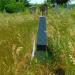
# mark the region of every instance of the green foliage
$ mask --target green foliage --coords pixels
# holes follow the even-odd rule
[[[28,0],[23,0],[24,2],[25,7],[29,7],[30,5]]]
[[[23,3],[18,2],[16,3],[7,4],[5,7],[6,12],[13,13],[14,12],[23,11],[24,10],[24,6]]]
[[[23,11],[24,9],[24,7],[29,7],[30,5],[28,0],[0,0],[0,10],[2,11],[6,10],[6,12],[13,13],[14,12]]]
[[[29,1],[30,0],[16,0],[16,2],[22,2],[23,3],[25,7],[29,7],[30,6]]]
[[[60,5],[67,3],[69,0],[47,0],[47,4],[50,5],[52,2],[52,4],[56,3]]]
[[[4,11],[2,10],[4,10],[6,5],[12,3],[16,2],[14,1],[16,0],[0,0],[0,10]]]
[[[50,7],[51,1],[52,0],[47,0],[48,7],[49,5]]]
[[[70,1],[68,0],[51,0],[52,3],[63,4],[68,2],[66,1]]]
[[[6,12],[12,13],[16,11],[16,4],[14,3],[10,4],[7,4],[5,7]]]
[[[16,7],[17,11],[16,9],[17,13],[19,11],[23,11],[25,7],[24,6],[22,2],[18,2],[16,3]]]

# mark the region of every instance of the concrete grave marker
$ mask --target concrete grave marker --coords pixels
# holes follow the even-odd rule
[[[43,16],[39,17],[39,28],[38,28],[38,33],[37,34],[36,42],[33,43],[33,52],[32,52],[32,58],[31,58],[31,61],[34,56],[36,58],[39,59],[40,61],[46,60],[46,54],[47,54],[46,52],[47,52],[47,37],[46,37],[46,17]],[[35,48],[35,47],[37,47]],[[36,50],[35,50],[36,49]]]
[[[39,27],[37,37],[36,50],[39,50],[42,51],[40,50],[45,51],[46,50],[47,44],[46,31],[46,18],[43,16],[42,15],[39,19]]]

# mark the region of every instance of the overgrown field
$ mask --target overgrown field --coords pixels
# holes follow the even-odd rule
[[[65,73],[65,75],[75,75],[75,37],[75,12],[74,8],[73,10],[62,10],[58,12],[52,10],[48,12],[50,13],[46,16],[47,25],[45,26],[47,26],[46,30],[48,43],[48,53],[50,57],[49,56],[48,60],[41,63],[38,63],[37,60],[33,60],[31,63],[31,58],[33,43],[33,41],[36,36],[38,28],[38,16],[37,14],[33,15],[28,14],[28,15],[23,14],[25,13],[19,13],[11,14],[3,13],[5,14],[0,13],[0,75],[58,75],[54,73],[58,73],[56,72],[61,71],[61,73]]]

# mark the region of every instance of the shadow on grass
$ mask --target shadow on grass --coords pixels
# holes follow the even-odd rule
[[[53,46],[53,42],[52,42],[51,38],[48,38],[48,44],[47,49],[49,60],[51,61],[50,66],[54,74],[55,75],[65,75],[64,64],[61,57],[60,56],[61,53],[58,53],[58,49],[55,49],[57,48]]]
[[[48,57],[51,59],[55,58],[54,57],[53,48],[51,48],[48,46],[47,45],[47,49]]]
[[[55,75],[65,75],[65,73],[64,69],[60,68],[59,68],[55,70]]]

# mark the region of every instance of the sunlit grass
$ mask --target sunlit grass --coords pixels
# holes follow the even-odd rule
[[[28,59],[31,59],[31,53],[32,49],[33,39],[34,36],[37,31],[38,20],[36,18],[34,21],[34,17],[29,15],[27,16],[21,13],[22,14],[11,14],[13,15],[7,14],[2,15],[4,14],[2,14],[0,18],[0,75],[18,75],[23,74],[21,73],[28,72],[26,71],[23,72],[23,70],[25,70],[24,68],[26,68],[26,69],[27,70],[27,68],[29,66],[25,65],[31,61]],[[19,74],[18,73],[19,71]]]
[[[75,75],[75,42],[75,13],[74,9],[70,11],[69,10],[65,10],[63,9],[58,12],[51,10],[50,10],[48,15],[46,16],[47,26],[47,31],[46,29],[48,43],[48,47],[51,53],[50,56],[50,58],[42,63],[38,63],[37,60],[34,59],[32,62],[31,61],[31,56],[33,44],[33,38],[35,38],[37,33],[38,25],[38,16],[37,14],[31,15],[31,14],[19,13],[10,14],[4,13],[0,13],[0,75],[53,75],[55,71],[59,68],[63,69],[65,71],[65,75]],[[31,63],[30,65],[30,61]]]
[[[74,15],[75,17],[74,10],[69,11],[69,9],[67,13],[67,11],[68,10],[64,11],[57,12],[53,14],[49,14],[47,17],[47,33],[49,46],[50,44],[53,49],[54,56],[54,60],[52,65],[55,64],[55,67],[54,65],[53,69],[62,68],[64,69],[66,75],[75,75],[75,68],[74,70],[75,64],[75,55],[74,57],[75,51],[74,52],[75,48],[75,39],[74,41],[75,33],[75,29],[74,31],[75,27],[75,21],[74,17],[75,19]]]

